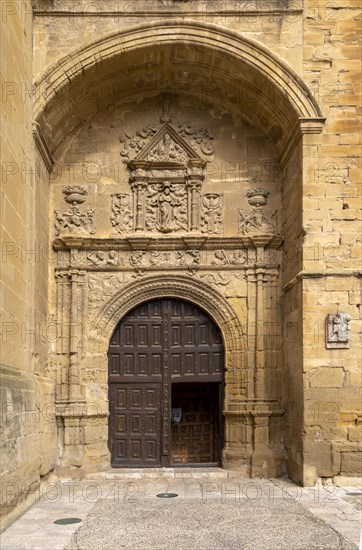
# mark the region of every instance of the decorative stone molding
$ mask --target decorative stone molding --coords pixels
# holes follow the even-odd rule
[[[165,275],[161,278],[157,276],[148,276],[126,285],[115,294],[103,307],[99,312],[97,324],[94,328],[95,347],[99,352],[107,353],[109,341],[113,331],[120,319],[127,313],[142,302],[156,298],[171,296],[183,300],[191,301],[203,309],[219,326],[224,338],[226,353],[233,353],[234,361],[232,368],[237,370],[242,359],[243,343],[243,329],[237,316],[232,307],[222,294],[212,287],[186,275]],[[231,365],[227,362],[226,368],[231,368]]]

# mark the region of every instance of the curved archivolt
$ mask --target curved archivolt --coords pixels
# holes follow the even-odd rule
[[[35,121],[40,125],[51,153],[55,151],[59,143],[89,116],[115,102],[137,97],[152,96],[165,90],[200,97],[212,103],[241,112],[264,131],[281,152],[284,148],[289,136],[300,121],[322,119],[322,114],[308,87],[293,70],[265,47],[252,40],[217,25],[189,21],[177,20],[139,25],[108,35],[69,54],[47,70],[35,85]]]
[[[243,329],[234,310],[224,297],[211,287],[206,287],[204,283],[194,280],[190,277],[181,275],[177,276],[165,275],[161,280],[159,276],[146,277],[128,285],[108,301],[101,310],[98,317],[98,325],[94,328],[97,335],[98,344],[104,353],[108,348],[109,341],[113,332],[120,320],[130,311],[139,305],[152,299],[169,298],[174,298],[188,301],[203,309],[218,326],[222,335],[226,352],[240,354],[243,347]]]

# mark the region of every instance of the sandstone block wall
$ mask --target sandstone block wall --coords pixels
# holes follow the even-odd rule
[[[237,234],[234,180],[244,176],[239,159],[247,160],[254,183],[273,190],[271,205],[279,210],[283,257],[276,253],[281,277],[268,283],[263,314],[266,325],[283,315],[271,346],[265,334],[263,351],[255,357],[267,368],[260,380],[269,397],[276,382],[283,419],[282,439],[290,477],[309,485],[319,478],[360,475],[360,396],[361,376],[359,360],[361,345],[361,234],[360,75],[361,71],[359,34],[361,22],[359,0],[347,0],[341,3],[276,1],[206,2],[177,0],[77,2],[33,0],[34,19],[29,1],[4,2],[1,8],[2,38],[2,184],[1,236],[2,240],[2,383],[4,450],[2,481],[9,489],[2,503],[7,513],[58,461],[54,410],[54,383],[61,402],[72,368],[67,357],[52,363],[59,341],[51,332],[52,315],[57,312],[54,271],[55,254],[49,251],[49,239],[54,239],[54,209],[65,209],[62,188],[68,184],[86,184],[96,215],[96,237],[107,238],[111,229],[106,192],[126,192],[128,176],[120,160],[119,129],[152,122],[148,101],[176,82],[182,96],[199,98],[188,114],[214,130],[220,157],[206,177],[205,191],[212,193],[221,185],[230,214],[225,221],[225,235]],[[79,80],[59,92],[58,103],[43,128],[32,127],[32,101],[48,100],[46,86],[40,89],[41,98],[32,97],[30,89],[52,65],[95,40],[139,24],[149,24],[150,37],[157,22],[180,20],[215,24],[255,40],[292,68],[307,85],[326,119],[322,133],[290,133],[293,147],[280,157],[276,145],[283,130],[278,124],[283,117],[286,128],[295,114],[291,105],[290,112],[282,110],[289,87],[277,93],[253,72],[250,81],[284,112],[278,122],[269,115],[257,130],[253,112],[259,109],[231,79],[240,69],[234,58],[222,68],[230,73],[230,86],[220,85],[219,76],[205,86],[206,74],[213,74],[219,58],[205,55],[202,48],[156,48],[120,56],[113,67],[111,88],[113,108],[105,112],[103,69],[109,78],[111,71],[100,54],[89,62],[95,64],[86,81]],[[95,464],[107,460],[104,434],[92,419],[79,412],[60,421],[59,444],[75,445],[73,460],[81,440],[87,439],[86,462]],[[324,332],[327,313],[346,312],[351,318],[350,347],[345,349],[326,349]],[[88,370],[85,360],[81,380],[74,378],[76,387],[83,382],[90,402],[100,399],[102,418],[106,422],[106,402],[96,389],[100,379],[106,389],[103,352]],[[236,284],[227,298],[243,324],[257,306],[254,281]],[[248,457],[253,438],[249,424],[230,429],[235,455]],[[245,358],[254,358],[256,334],[250,331]],[[69,83],[79,68],[76,54],[65,70]],[[137,97],[120,97],[125,78]],[[72,105],[71,118],[60,117]],[[281,425],[271,431],[276,442]],[[270,165],[276,175],[275,183],[270,181]],[[169,68],[176,59],[177,71]],[[268,307],[274,299],[278,307]]]
[[[1,512],[4,517],[3,528],[25,504],[27,495],[36,492],[40,480],[53,469],[56,459],[56,438],[54,404],[54,387],[48,367],[48,251],[48,174],[41,158],[36,155],[32,133],[32,62],[33,20],[31,2],[2,2],[1,9],[1,107],[2,111],[1,130],[2,171],[1,176],[1,362],[0,372],[1,436],[0,478],[1,490]]]

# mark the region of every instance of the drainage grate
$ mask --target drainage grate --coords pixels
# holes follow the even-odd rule
[[[64,525],[80,523],[83,520],[79,518],[63,518],[55,521],[52,523],[59,525]]]
[[[160,498],[173,498],[178,496],[178,494],[172,493],[162,493],[155,495]]]

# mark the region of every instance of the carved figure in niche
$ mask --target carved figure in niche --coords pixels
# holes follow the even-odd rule
[[[113,194],[112,197],[112,213],[110,218],[112,225],[118,233],[126,233],[132,231],[133,223],[131,208],[131,202],[130,195],[126,194]]]
[[[171,122],[171,119],[170,110],[175,101],[175,96],[170,94],[163,94],[159,96],[158,108],[161,112],[160,117],[160,122],[162,123],[167,122]]]
[[[222,217],[223,195],[210,193],[202,196],[202,203],[201,226],[201,233],[217,234],[222,233],[223,228]]]
[[[263,212],[260,208],[256,207],[249,213],[239,210],[239,231],[244,234],[249,233],[257,232],[268,233],[275,233],[276,231],[275,216],[276,218],[276,211],[272,214],[267,214]]]
[[[349,314],[343,313],[339,313],[335,314],[328,314],[326,321],[326,347],[334,349],[343,348],[349,348],[350,333],[351,327],[351,318]]]
[[[186,205],[186,191],[184,187],[179,184],[180,190],[175,185],[171,190],[171,186],[168,181],[163,184],[154,186],[155,191],[150,190],[147,203],[147,214],[146,225],[149,230],[157,230],[163,233],[167,233],[183,229],[187,230]]]
[[[166,133],[162,141],[151,150],[146,159],[152,161],[156,161],[179,162],[177,163],[187,162],[188,158],[186,154],[180,146],[174,142],[168,133]]]

